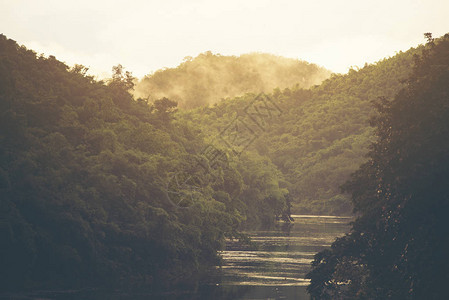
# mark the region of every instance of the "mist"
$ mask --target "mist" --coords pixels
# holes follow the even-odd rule
[[[203,106],[212,105],[226,98],[239,96],[251,92],[270,92],[276,88],[284,89],[288,87],[308,88],[314,85],[319,84],[330,76],[331,72],[325,68],[300,60],[263,53],[252,53],[239,56],[223,56],[219,54],[214,54],[209,51],[194,57],[186,57],[178,67],[162,69],[146,76],[135,85],[134,97],[147,99],[151,102],[161,98],[166,97],[177,102],[179,107],[188,109]]]

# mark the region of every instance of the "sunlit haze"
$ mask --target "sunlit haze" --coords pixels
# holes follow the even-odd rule
[[[0,23],[1,33],[36,52],[55,56],[69,65],[82,64],[90,68],[90,73],[102,77],[108,76],[111,72],[111,67],[120,63],[136,76],[140,77],[165,67],[175,67],[187,56],[195,56],[208,50],[225,55],[238,55],[250,52],[264,52],[313,62],[336,72],[344,73],[352,66],[363,66],[365,62],[373,62],[424,42],[423,32],[432,32],[436,38],[449,30],[449,2],[432,0],[422,1],[378,1],[315,1],[259,0],[243,1],[229,0],[225,1],[203,0],[184,1],[176,0],[154,1],[68,1],[46,0],[42,1],[0,0]]]

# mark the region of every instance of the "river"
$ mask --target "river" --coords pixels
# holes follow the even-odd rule
[[[309,282],[305,277],[309,270],[314,254],[331,245],[335,238],[343,235],[350,230],[349,222],[353,219],[349,217],[326,216],[292,215],[295,221],[291,226],[280,226],[275,230],[246,232],[255,244],[255,247],[239,249],[238,244],[229,243],[227,249],[221,253],[223,260],[223,265],[221,269],[221,285],[223,290],[228,290],[234,298],[228,298],[225,292],[223,299],[310,299],[305,289]]]
[[[178,290],[158,294],[115,291],[79,291],[41,292],[10,295],[6,297],[0,294],[0,299],[56,299],[121,300],[165,299],[170,300],[243,300],[292,299],[296,300],[309,299],[306,288],[309,283],[305,276],[309,270],[314,254],[331,245],[335,238],[343,235],[350,230],[349,222],[353,219],[349,217],[326,216],[292,215],[294,223],[289,226],[282,224],[273,230],[262,230],[245,232],[253,240],[251,245],[228,241],[226,250],[220,252],[223,260],[222,266],[217,266],[216,274],[210,280],[216,284],[199,284],[196,289],[186,291]]]

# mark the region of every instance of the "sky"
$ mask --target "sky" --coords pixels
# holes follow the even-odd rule
[[[69,65],[81,64],[90,68],[90,74],[102,78],[110,76],[113,65],[121,64],[135,76],[141,77],[162,68],[174,67],[180,64],[186,56],[194,57],[203,52],[210,51],[224,55],[237,55],[253,52],[264,52],[308,61],[325,67],[336,73],[346,73],[350,67],[361,67],[366,63],[372,63],[425,42],[423,33],[432,32],[435,38],[449,32],[449,1],[443,0],[376,1],[322,0],[307,1],[295,0],[161,0],[91,1],[81,0],[73,1],[51,0],[0,0],[0,32],[39,54],[52,55]]]

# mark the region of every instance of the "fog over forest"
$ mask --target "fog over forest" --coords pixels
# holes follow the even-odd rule
[[[232,56],[225,56],[205,52],[194,58],[186,57],[184,62],[177,67],[159,70],[152,74],[146,76],[136,84],[134,96],[148,99],[152,101],[166,97],[177,102],[180,108],[191,108],[216,104],[222,99],[242,96],[247,93],[271,92],[274,88],[283,89],[291,87],[307,88],[319,84],[330,76],[331,72],[319,66],[302,61],[268,54],[259,53],[245,54],[238,57]]]

